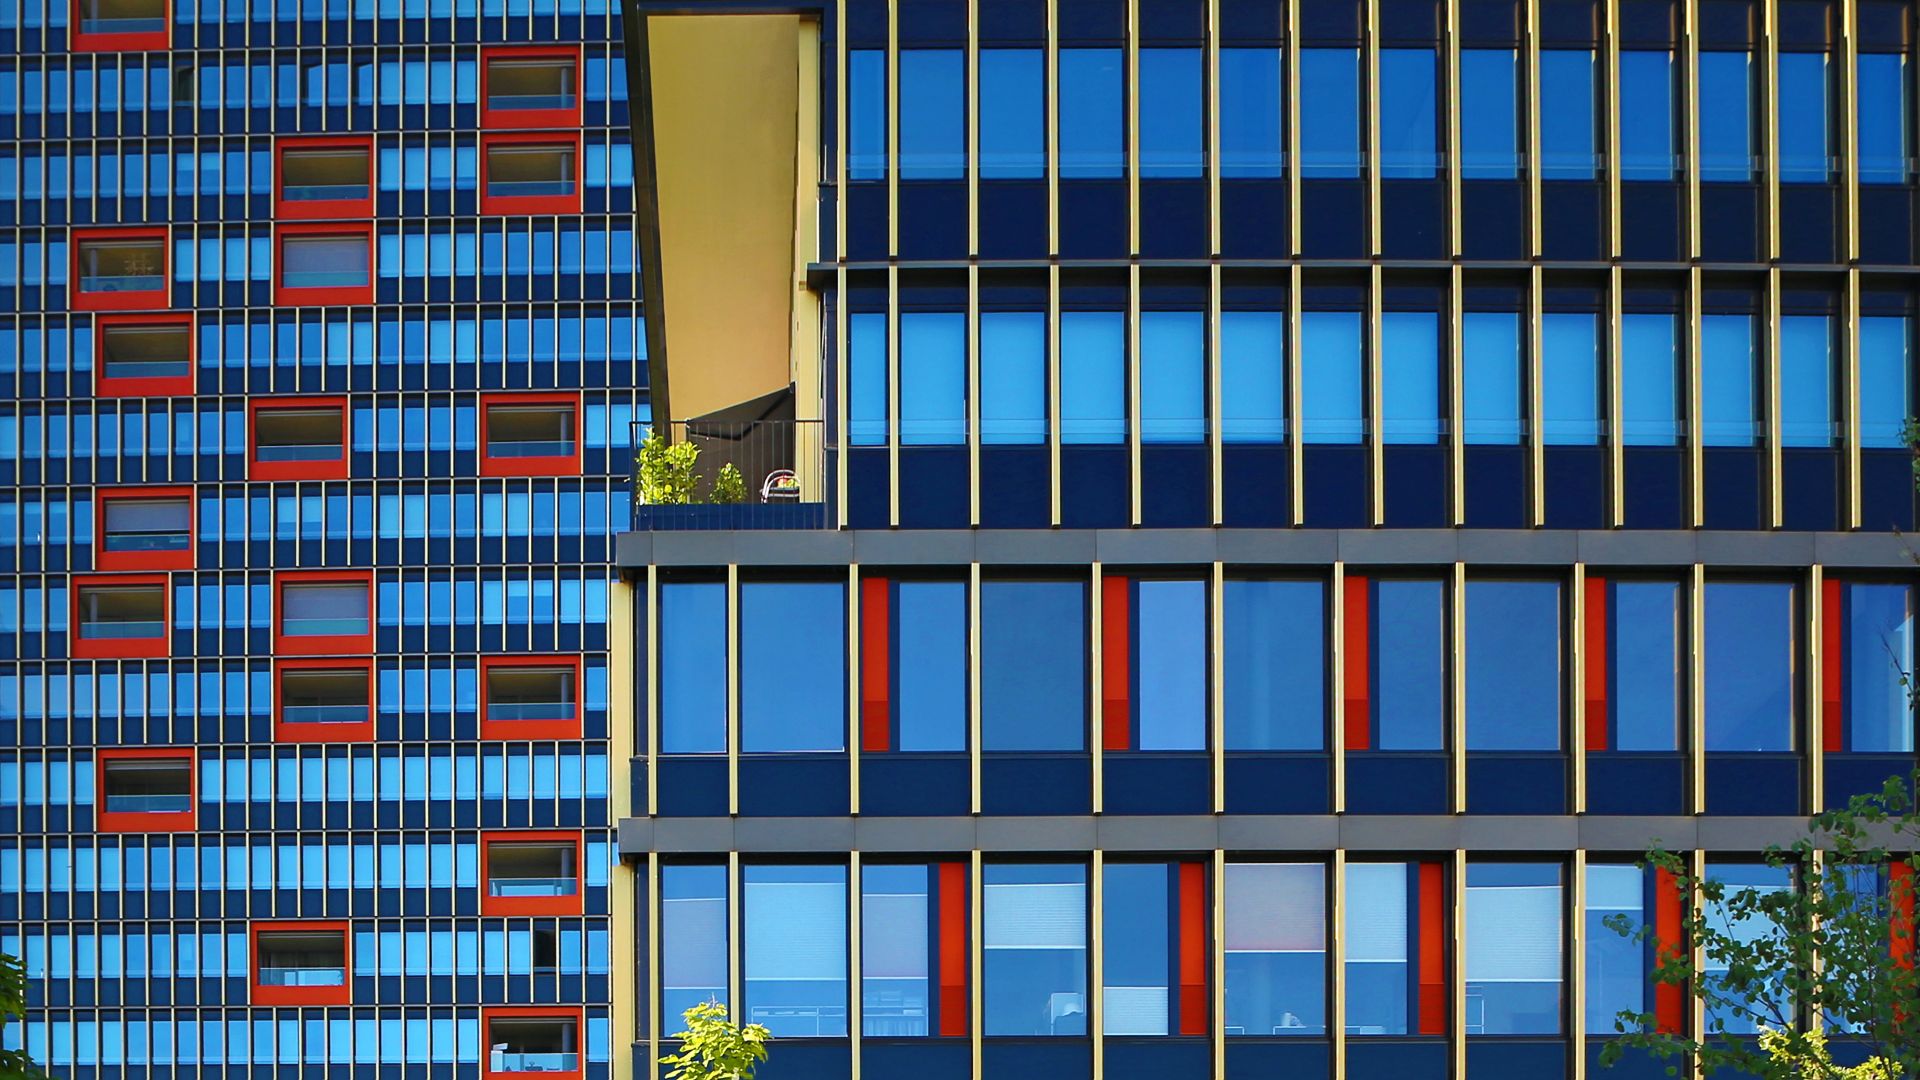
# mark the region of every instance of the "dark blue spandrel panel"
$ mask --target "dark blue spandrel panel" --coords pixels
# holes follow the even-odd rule
[[[1309,258],[1334,259],[1355,259],[1364,257],[1366,239],[1365,220],[1366,185],[1356,180],[1329,180],[1303,180],[1301,202],[1301,240],[1304,255]]]
[[[996,753],[986,755],[982,762],[982,812],[986,814],[1027,815],[1085,814],[1091,812],[1091,757],[1086,754],[1047,754]]]
[[[1230,527],[1285,527],[1291,524],[1292,515],[1290,491],[1291,459],[1289,447],[1282,445],[1228,445],[1222,447],[1222,479],[1223,523]]]
[[[1900,450],[1863,450],[1860,455],[1861,528],[1870,531],[1911,530],[1914,526],[1914,477],[1911,454]]]
[[[1705,447],[1703,451],[1703,484],[1704,528],[1727,530],[1751,530],[1761,527],[1763,471],[1767,463],[1764,451],[1745,447]]]
[[[1050,455],[1045,446],[983,446],[980,451],[981,524],[983,528],[1045,528],[1050,524],[1051,510]]]
[[[1350,752],[1346,755],[1347,811],[1353,813],[1446,813],[1451,809],[1450,792],[1451,762],[1445,754]]]
[[[1463,228],[1461,239],[1463,257],[1474,260],[1485,259],[1512,260],[1525,258],[1526,187],[1521,182],[1505,180],[1466,180],[1461,186]]]
[[[1303,493],[1305,526],[1313,528],[1364,528],[1370,523],[1367,454],[1363,446],[1310,445],[1304,448]]]
[[[1212,523],[1209,475],[1210,455],[1205,445],[1157,445],[1141,447],[1142,524],[1147,527],[1200,527]]]
[[[1439,445],[1422,446],[1390,446],[1383,449],[1384,522],[1388,528],[1438,528],[1447,525],[1447,502],[1449,462],[1449,449]]]
[[[1141,255],[1145,258],[1168,259],[1206,258],[1210,240],[1207,217],[1208,209],[1208,188],[1204,180],[1165,179],[1159,180],[1143,179],[1140,186]]]
[[[1914,224],[1913,189],[1905,185],[1861,185],[1859,189],[1859,212],[1861,221],[1875,223],[1873,228],[1861,230],[1859,239],[1861,263],[1868,265],[1904,265],[1914,262]]]
[[[900,525],[905,528],[966,528],[970,517],[970,486],[968,482],[968,452],[965,446],[902,447],[899,458],[900,480]]]
[[[728,812],[727,762],[723,759],[706,757],[675,758],[664,757],[658,762],[658,808],[661,816],[725,816]]]
[[[1331,757],[1324,754],[1267,754],[1229,753],[1224,761],[1225,807],[1228,813],[1259,814],[1323,814],[1331,812]]]
[[[1604,186],[1593,181],[1545,181],[1541,186],[1541,243],[1543,257],[1557,261],[1594,261],[1602,258],[1602,231]]]
[[[1462,496],[1466,526],[1470,528],[1524,528],[1527,523],[1527,451],[1519,446],[1470,446],[1464,448],[1464,475]]]
[[[1383,180],[1381,199],[1382,247],[1387,258],[1437,259],[1446,257],[1446,185],[1436,180]]]
[[[1286,256],[1288,241],[1286,211],[1288,203],[1288,187],[1285,181],[1274,179],[1222,179],[1220,209],[1222,255],[1234,259],[1277,259]]]
[[[814,754],[810,755],[746,755],[739,762],[740,813],[745,816],[837,816],[849,813],[849,766],[846,754]]]
[[[1034,1077],[1058,1077],[1064,1080],[1085,1080],[1092,1075],[1092,1050],[1090,1040],[1063,1037],[1032,1039],[987,1039],[982,1050],[982,1080],[1030,1080]]]
[[[1606,521],[1606,452],[1601,446],[1546,446],[1544,450],[1545,525],[1550,529],[1582,529],[1603,527]]]
[[[1486,1039],[1468,1038],[1467,1053],[1467,1077],[1536,1078],[1544,1079],[1567,1076],[1570,1064],[1570,1045],[1563,1040],[1503,1039]]]
[[[1626,447],[1624,451],[1622,486],[1625,502],[1625,526],[1637,529],[1675,529],[1685,527],[1685,450],[1673,447]]]
[[[889,461],[885,448],[862,448],[848,451],[848,523],[851,528],[887,528],[891,517],[888,477]]]
[[[1803,761],[1797,754],[1752,753],[1748,754],[1710,753],[1706,762],[1706,805],[1708,813],[1734,815],[1796,815],[1804,812],[1803,781]]]
[[[1126,447],[1115,445],[1079,445],[1061,447],[1062,525],[1069,528],[1102,528],[1125,527],[1131,521],[1131,495],[1128,481],[1129,459]]]
[[[1444,1080],[1450,1073],[1451,1048],[1445,1041],[1433,1039],[1403,1039],[1356,1038],[1349,1036],[1346,1048],[1347,1080]]]
[[[1674,261],[1680,257],[1682,209],[1686,188],[1680,184],[1658,181],[1638,181],[1622,185],[1622,249],[1624,258],[1636,261]]]
[[[967,188],[963,182],[930,181],[903,181],[899,186],[898,251],[902,259],[951,261],[964,258],[967,253]]]
[[[1844,809],[1852,796],[1880,793],[1889,778],[1897,776],[1909,782],[1920,759],[1909,754],[1849,753],[1829,753],[1824,756],[1826,806],[1818,809]]]
[[[893,754],[864,754],[861,759],[861,813],[876,816],[921,816],[958,815],[970,812],[971,765],[967,756],[950,754]]]
[[[1780,185],[1780,257],[1783,262],[1800,263],[1830,263],[1834,261],[1837,239],[1839,189],[1833,184],[1784,183]]]
[[[1212,772],[1210,756],[1203,754],[1145,752],[1120,752],[1103,755],[1103,811],[1110,813],[1133,814],[1198,814],[1211,812],[1212,804]]]
[[[1115,259],[1127,256],[1128,241],[1127,184],[1117,180],[1064,180],[1060,184],[1059,205],[1060,255],[1066,259]]]
[[[867,1037],[862,1040],[862,1075],[881,1077],[910,1077],[916,1080],[972,1080],[972,1053],[970,1040],[938,1038],[890,1039]]]
[[[1711,262],[1758,262],[1758,239],[1761,231],[1760,220],[1761,193],[1757,185],[1745,183],[1714,183],[1702,191],[1700,225],[1702,258]]]
[[[1839,452],[1831,449],[1783,448],[1781,453],[1782,527],[1794,531],[1831,531],[1838,527],[1841,465]]]
[[[852,261],[883,261],[888,255],[887,186],[878,182],[858,182],[848,184],[845,194],[847,258]]]
[[[1468,755],[1466,788],[1469,813],[1521,815],[1566,813],[1568,806],[1568,764],[1564,755],[1475,752]]]
[[[851,1045],[846,1039],[806,1039],[794,1038],[777,1040],[778,1053],[770,1053],[754,1074],[758,1080],[840,1080],[851,1073]]]
[[[1270,1080],[1277,1077],[1299,1078],[1306,1080],[1331,1076],[1332,1057],[1330,1044],[1322,1040],[1305,1038],[1284,1040],[1230,1038],[1225,1051],[1227,1080]]]
[[[1647,815],[1686,813],[1687,762],[1684,755],[1676,753],[1589,753],[1586,760],[1586,811],[1591,814]]]
[[[1103,1042],[1103,1075],[1111,1080],[1210,1080],[1212,1063],[1211,1047],[1205,1038],[1131,1038],[1108,1036]]]
[[[1036,259],[1045,257],[1048,240],[1046,190],[1044,182],[1027,180],[983,180],[979,185],[979,241],[981,257],[989,259]]]

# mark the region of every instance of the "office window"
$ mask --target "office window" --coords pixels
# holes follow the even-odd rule
[[[1438,442],[1442,426],[1440,396],[1442,362],[1440,352],[1438,315],[1431,312],[1386,312],[1381,316],[1382,356],[1383,441],[1387,443],[1430,444]]]
[[[1675,69],[1673,53],[1663,50],[1623,50],[1619,57],[1620,175],[1626,181],[1672,181],[1676,173],[1675,140]]]
[[[343,742],[368,740],[373,736],[374,680],[371,661],[304,661],[288,659],[276,664],[275,742]]]
[[[981,686],[985,750],[1074,751],[1085,749],[1087,725],[1087,585],[1078,581],[989,580],[981,583]]]
[[[1302,436],[1307,443],[1358,444],[1365,430],[1362,367],[1362,320],[1359,312],[1307,312],[1302,315]]]
[[[1702,438],[1706,446],[1754,446],[1760,432],[1757,388],[1759,380],[1754,317],[1742,314],[1707,314],[1701,320]]]
[[[1285,362],[1286,314],[1277,311],[1223,311],[1220,317],[1222,439],[1230,443],[1276,443],[1284,440],[1286,432],[1286,371]]]
[[[966,315],[956,312],[911,312],[900,315],[900,440],[903,445],[954,445],[966,442]]]
[[[345,398],[293,398],[276,400],[255,398],[248,402],[250,464],[248,478],[254,480],[312,479],[345,479],[348,469],[347,447],[348,415]]]
[[[487,1054],[482,1076],[536,1074],[544,1076],[578,1076],[581,1071],[581,1009],[557,1010],[549,1006],[483,1010],[484,1035]]]
[[[1469,1035],[1559,1035],[1563,1030],[1563,941],[1562,867],[1552,864],[1474,862],[1468,864],[1465,903],[1465,971]]]
[[[484,138],[481,159],[481,201],[483,213],[575,213],[580,208],[579,169],[580,148],[578,135],[563,136],[537,133],[522,135],[495,135]]]
[[[1202,175],[1203,151],[1202,53],[1198,48],[1146,48],[1138,49],[1138,113],[1141,177],[1146,178],[1196,178]]]
[[[1222,47],[1219,51],[1220,172],[1224,179],[1277,178],[1283,175],[1284,153],[1283,130],[1284,105],[1283,54],[1279,48]]]
[[[193,497],[191,488],[131,488],[123,489],[97,489],[95,566],[107,570],[146,570],[191,569],[194,563]]]
[[[1200,311],[1144,311],[1139,314],[1141,439],[1147,443],[1199,443],[1206,434],[1205,319]]]
[[[1382,178],[1429,179],[1436,175],[1439,161],[1439,126],[1437,116],[1437,56],[1431,48],[1384,48],[1379,51],[1379,167]]]
[[[1861,53],[1857,58],[1857,131],[1858,179],[1861,184],[1902,184],[1909,179],[1908,86],[1911,78],[1905,53]]]
[[[1059,114],[1058,125],[1059,168],[1062,179],[1118,178],[1123,175],[1125,160],[1123,137],[1123,52],[1115,48],[1063,48],[1058,53]]]
[[[688,1007],[710,1001],[728,1004],[728,930],[727,867],[720,865],[685,865],[668,863],[660,868],[661,1016],[662,1031],[681,1031],[682,1015]]]
[[[1088,1033],[1086,1012],[1087,966],[1087,867],[1076,864],[987,864],[983,869],[984,1033],[988,1036],[1084,1036]]]
[[[1619,751],[1671,752],[1679,748],[1685,700],[1684,596],[1680,583],[1674,581],[1609,580],[1606,585],[1607,669],[1607,702],[1612,726],[1608,746]]]
[[[1447,583],[1440,580],[1388,579],[1370,581],[1369,652],[1373,664],[1371,694],[1374,729],[1372,750],[1434,751],[1444,749],[1446,715]]]
[[[882,446],[888,442],[888,335],[887,316],[882,313],[854,313],[849,316],[849,433],[852,444],[858,446]]]
[[[1751,182],[1756,168],[1754,157],[1754,74],[1751,54],[1743,51],[1700,51],[1698,58],[1698,84],[1699,168],[1701,179],[1708,182]]]
[[[1852,582],[1841,585],[1844,590],[1844,674],[1843,693],[1845,749],[1853,752],[1912,753],[1915,746],[1914,710],[1906,685],[1908,673],[1914,672],[1914,633],[1912,588],[1904,584]]]
[[[93,829],[102,833],[192,832],[196,825],[196,785],[194,750],[131,747],[95,750],[97,807]]]
[[[580,733],[580,662],[578,657],[501,656],[481,658],[481,737],[491,739],[578,738]]]
[[[743,956],[744,1022],[764,1024],[775,1038],[840,1037],[847,1036],[847,872],[844,866],[787,866],[747,865],[743,871]]]
[[[845,584],[838,582],[755,582],[742,582],[739,588],[740,651],[739,656],[741,750],[750,753],[844,751],[847,705],[846,672],[847,641]],[[799,626],[808,628],[807,633],[794,633]]]
[[[932,928],[937,913],[933,882],[937,868],[923,864],[897,865],[867,863],[861,867],[861,956],[862,1034],[867,1037],[925,1036],[931,1034],[933,946]]]
[[[1360,79],[1359,50],[1352,48],[1305,48],[1301,50],[1300,91],[1303,101],[1314,103],[1311,108],[1300,109],[1302,176],[1310,178],[1356,178],[1360,171]]]
[[[966,137],[964,57],[959,49],[903,49],[898,52],[899,120],[899,167],[902,180],[960,179],[965,175]]]
[[[1115,671],[1110,657],[1107,674],[1117,685],[1104,688],[1108,697],[1131,690],[1133,731],[1129,740],[1117,747],[1109,739],[1108,749],[1125,748],[1128,744],[1138,750],[1201,750],[1206,748],[1208,707],[1207,616],[1207,582],[1200,580],[1120,579],[1121,597],[1131,603],[1131,671]],[[1126,641],[1108,644],[1124,657]]]
[[[483,398],[480,446],[482,476],[528,476],[577,475],[579,471],[579,398],[575,393],[539,394],[510,393]]]
[[[1205,1035],[1209,1011],[1205,956],[1210,909],[1206,903],[1205,868],[1201,863],[1105,863],[1102,874],[1103,976],[1103,1034],[1128,1036]]]
[[[1462,326],[1464,438],[1468,444],[1517,445],[1523,433],[1520,316],[1517,312],[1466,312]]]
[[[1471,49],[1460,50],[1460,86],[1461,176],[1465,179],[1514,179],[1519,172],[1518,105],[1518,63],[1515,49]]]
[[[76,657],[166,656],[169,650],[168,580],[165,574],[73,579],[71,587],[75,597],[69,653]]]
[[[879,49],[852,49],[848,54],[849,105],[848,110],[848,177],[855,181],[885,179],[887,164],[887,146],[886,53]]]
[[[1778,115],[1777,122],[1778,172],[1782,183],[1827,183],[1833,178],[1829,60],[1827,52],[1780,52],[1776,72]]]
[[[1779,928],[1762,913],[1734,914],[1732,910],[1735,898],[1747,892],[1760,896],[1796,888],[1791,868],[1760,863],[1709,863],[1706,880],[1723,884],[1726,898],[1719,904],[1710,905],[1705,916],[1742,947],[1780,948]],[[1758,1026],[1748,1010],[1732,1005],[1709,1005],[1706,1014],[1707,1030],[1723,1030],[1729,1036],[1757,1034]],[[1755,1001],[1746,994],[1760,987],[1735,985],[1727,982],[1728,966],[1724,958],[1711,954],[1706,957],[1700,975],[1722,995],[1735,1001]],[[1776,983],[1764,994],[1764,1000],[1777,1001],[1786,999],[1785,989]],[[1772,946],[1758,946],[1772,940]]]
[[[1345,921],[1344,991],[1346,1000],[1346,1030],[1349,1035],[1405,1035],[1414,1030],[1409,1021],[1410,985],[1415,973],[1410,968],[1410,900],[1418,886],[1417,864],[1348,862],[1345,867]]]
[[[304,654],[371,652],[372,620],[372,572],[283,572],[277,576],[276,648],[284,652]]]
[[[167,315],[121,315],[100,315],[95,322],[95,355],[96,395],[106,397],[156,397],[190,395],[194,392],[194,367],[195,359],[193,317],[189,314]]]
[[[1624,918],[1635,930],[1654,922],[1647,900],[1649,871],[1633,864],[1588,863],[1585,870],[1586,909],[1583,914],[1585,942],[1585,1026],[1589,1035],[1607,1036],[1617,1033],[1622,1012],[1640,1015],[1651,1011],[1654,941],[1638,942],[1606,925],[1609,918]]]
[[[981,440],[983,444],[1039,444],[1046,441],[1048,418],[1047,402],[1046,315],[1040,312],[982,312],[979,317],[980,347]]]
[[[164,228],[75,230],[69,235],[72,254],[70,305],[76,310],[148,309],[169,307],[170,269],[168,231]]]
[[[1711,752],[1782,752],[1795,750],[1797,646],[1795,586],[1784,582],[1710,581],[1705,588],[1705,748]]]
[[[582,912],[583,870],[580,855],[581,836],[577,833],[553,832],[506,832],[481,836],[482,913],[489,915],[578,915]]]
[[[1224,880],[1225,1028],[1227,1036],[1322,1036],[1326,1030],[1326,993],[1327,989],[1325,865],[1318,863],[1227,863]]]
[[[1229,579],[1224,582],[1224,740],[1228,751],[1320,751],[1326,744],[1328,668],[1326,642],[1325,584],[1319,580]]]
[[[544,128],[578,128],[580,120],[579,79],[580,56],[577,48],[506,48],[486,50],[481,63],[481,121],[483,127]]]
[[[252,959],[250,1003],[256,1006],[345,1005],[351,1002],[348,924],[336,922],[318,923],[274,922],[251,925]]]
[[[1622,316],[1622,429],[1625,446],[1667,446],[1678,445],[1680,432],[1678,405],[1678,353],[1675,315],[1660,313],[1633,313]]]
[[[721,582],[669,582],[661,584],[658,638],[662,753],[724,753],[727,748],[727,687],[725,677],[715,677],[727,669],[727,618],[726,585]]]
[[[1066,312],[1061,315],[1061,441],[1065,443],[1117,444],[1125,441],[1127,429],[1126,325],[1124,315],[1118,312]]]
[[[1863,316],[1858,320],[1860,440],[1863,447],[1891,449],[1904,447],[1902,435],[1911,402],[1909,320],[1899,316]]]
[[[1539,57],[1541,176],[1547,180],[1594,180],[1598,166],[1596,150],[1597,132],[1596,115],[1595,58],[1592,50],[1543,49]]]
[[[1045,67],[1043,50],[1031,48],[987,48],[979,51],[980,175],[982,179],[1039,179],[1045,176]]]
[[[1787,315],[1780,317],[1780,377],[1781,441],[1783,446],[1830,447],[1834,440],[1834,354],[1831,318],[1821,315]]]
[[[1466,680],[1467,746],[1469,750],[1554,751],[1562,748],[1562,664],[1560,584],[1553,581],[1469,580],[1466,590]]]
[[[1543,438],[1546,445],[1593,445],[1600,442],[1601,429],[1599,405],[1599,341],[1597,316],[1585,313],[1546,313],[1542,320],[1543,352],[1542,356]]]

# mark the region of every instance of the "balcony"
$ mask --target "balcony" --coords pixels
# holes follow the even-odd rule
[[[574,690],[575,670],[569,667],[499,667],[486,671],[486,699],[485,718],[489,721],[571,721],[577,716]]]
[[[335,670],[321,669],[284,671],[280,676],[281,722],[293,724],[365,724],[369,718],[369,675],[363,667]]]
[[[494,146],[487,148],[486,196],[490,198],[571,197],[576,191],[575,149],[569,144],[530,144],[522,145]]]
[[[80,585],[78,597],[78,635],[82,640],[97,641],[155,640],[166,637],[166,585],[156,584],[96,587]]]
[[[101,327],[100,376],[105,379],[177,379],[191,374],[192,327],[183,323],[146,325],[134,324],[111,324]]]
[[[103,766],[102,809],[109,814],[179,814],[192,812],[192,763],[182,758],[147,760],[108,759]]]
[[[252,929],[252,1005],[341,1005],[350,1004],[350,955],[347,923],[255,923]]]
[[[337,202],[366,200],[371,194],[370,150],[361,146],[305,150],[287,149],[282,158],[281,199],[288,202]]]
[[[116,498],[102,503],[103,523],[102,545],[104,552],[118,554],[178,553],[189,551],[192,543],[191,502],[187,497],[159,499]]]
[[[493,111],[544,112],[573,109],[576,105],[575,80],[575,65],[570,56],[521,60],[493,59],[487,62],[486,108]]]
[[[158,293],[166,288],[166,242],[164,238],[82,241],[78,243],[77,290],[84,294],[132,293]]]
[[[168,21],[168,7],[164,0],[82,0],[78,8],[79,32],[91,35],[165,33]]]
[[[292,584],[283,587],[280,632],[283,637],[336,637],[369,634],[370,601],[368,586],[360,582]]]
[[[344,408],[317,409],[290,408],[262,410],[256,419],[254,436],[254,461],[264,463],[304,463],[340,461],[344,456]]]
[[[367,238],[360,236],[308,236],[286,238],[282,240],[280,285],[288,289],[348,289],[369,286],[371,279],[371,247]]]
[[[645,447],[650,432],[662,425],[634,422],[629,432],[635,460],[633,480],[635,529],[645,531],[764,529],[820,529],[832,527],[828,507],[828,471],[823,420],[681,420],[668,424],[651,450]]]
[[[578,891],[575,844],[568,842],[489,842],[487,850],[487,896],[503,898],[551,898],[575,896]]]
[[[580,1057],[578,1049],[578,1019],[570,1016],[500,1018],[488,1018],[486,1036],[489,1053],[486,1071],[491,1074],[512,1073],[579,1073]]]

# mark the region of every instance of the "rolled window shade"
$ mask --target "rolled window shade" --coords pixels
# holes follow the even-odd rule
[[[1466,979],[1470,982],[1532,982],[1559,981],[1562,969],[1561,889],[1557,886],[1521,886],[1469,887],[1466,911]]]
[[[876,979],[922,979],[928,976],[928,897],[924,894],[870,894],[862,898],[862,961],[864,977]]]
[[[846,955],[845,886],[836,882],[748,882],[744,885],[745,977],[750,980],[809,981],[837,981],[845,979]]]
[[[666,989],[701,989],[727,986],[727,935],[726,902],[720,896],[661,900],[662,940],[667,943],[662,956],[662,983]]]
[[[290,586],[284,590],[282,608],[284,617],[290,619],[333,619],[353,617],[363,617],[368,613],[368,587],[358,583],[335,584]]]
[[[1641,912],[1644,902],[1644,876],[1639,866],[1589,864],[1586,869],[1586,907],[1588,912]]]
[[[1316,863],[1294,864],[1262,864],[1236,863],[1226,866],[1224,903],[1226,915],[1225,949],[1229,952],[1323,952],[1326,937],[1324,865]]]
[[[129,500],[116,499],[104,502],[105,524],[108,532],[187,532],[191,520],[187,501]]]
[[[1351,863],[1346,866],[1346,963],[1403,963],[1407,961],[1408,867],[1401,863],[1373,864]]]
[[[985,949],[1084,949],[1086,945],[1086,914],[1085,885],[1077,883],[989,883],[984,886],[984,912],[983,945]]]

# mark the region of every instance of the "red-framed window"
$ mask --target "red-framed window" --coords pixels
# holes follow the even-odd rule
[[[190,832],[196,828],[197,796],[197,773],[194,749],[186,748],[120,747],[97,750],[95,787],[97,808],[94,830],[105,833]]]
[[[483,49],[480,79],[482,127],[490,129],[579,128],[581,120],[581,49],[577,46],[505,46]]]
[[[193,314],[184,312],[147,314],[102,314],[95,319],[95,395],[106,397],[164,397],[192,395],[195,391],[195,339]]]
[[[171,245],[167,227],[75,228],[69,234],[70,259],[69,306],[72,311],[162,310],[170,307]]]
[[[163,658],[170,655],[171,601],[170,579],[166,573],[140,574],[98,574],[73,577],[70,584],[71,599],[69,655],[75,658]]]
[[[480,440],[480,473],[484,477],[578,475],[580,471],[580,398],[576,392],[555,393],[500,393],[481,396]]]
[[[581,1076],[584,1051],[584,1010],[579,1007],[536,1006],[484,1007],[482,1076],[538,1075],[543,1080],[565,1080]]]
[[[138,571],[192,569],[195,564],[195,535],[194,490],[190,485],[96,489],[95,524],[95,568],[113,571]]]
[[[329,222],[298,222],[278,225],[275,230],[275,302],[278,306],[363,304],[372,302],[375,273],[373,230],[371,223]]]
[[[483,915],[578,915],[583,912],[584,886],[581,833],[558,831],[482,833],[482,911]]]
[[[369,658],[328,659],[312,658],[281,659],[275,664],[274,733],[275,742],[329,743],[370,741],[374,738],[377,691],[373,663]]]
[[[579,213],[581,205],[581,134],[576,131],[494,133],[483,136],[480,157],[480,202],[482,213],[507,215]]]
[[[543,739],[578,739],[582,732],[581,695],[582,662],[578,656],[497,656],[481,658],[480,701],[480,734],[483,739],[516,740]]]
[[[313,571],[282,571],[275,576],[274,591],[275,650],[284,655],[355,655],[373,652],[374,592],[371,570],[317,570]]]
[[[249,480],[315,480],[346,479],[349,472],[350,411],[346,397],[319,396],[309,397],[249,400],[248,407]]]
[[[373,216],[376,158],[372,136],[319,136],[278,139],[275,146],[275,172],[276,216],[282,220],[366,220]]]
[[[352,1004],[351,932],[348,921],[275,921],[250,923],[250,1003],[257,1006],[320,1006]]]
[[[172,9],[168,0],[75,0],[70,16],[72,29],[70,48],[77,52],[136,52],[168,50],[171,46]]]

